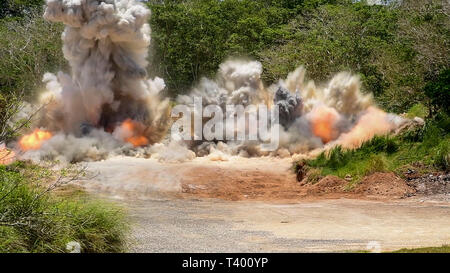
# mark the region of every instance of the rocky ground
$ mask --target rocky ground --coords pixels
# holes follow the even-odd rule
[[[415,189],[417,194],[426,195],[450,194],[450,174],[436,173],[438,174],[429,174],[416,177],[406,177],[406,183]]]

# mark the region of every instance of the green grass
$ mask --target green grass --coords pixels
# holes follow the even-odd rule
[[[382,136],[384,137],[376,137],[371,140],[364,143],[362,145],[359,149],[351,150],[346,150],[338,146],[326,152],[321,153],[317,158],[306,162],[308,166],[321,170],[321,175],[335,175],[343,178],[348,174],[352,176],[353,181],[357,181],[362,177],[368,174],[381,171],[386,171],[391,167],[391,163],[387,157],[398,150],[398,144],[393,138]]]
[[[78,190],[74,194],[70,194],[66,191],[61,195],[54,192],[42,193],[47,188],[43,185],[47,179],[51,179],[51,173],[45,173],[41,168],[28,164],[18,163],[11,166],[0,166],[0,252],[66,252],[66,244],[73,241],[80,243],[82,252],[121,252],[125,250],[125,235],[128,229],[123,209],[113,204],[99,200],[94,200],[88,195]]]
[[[410,108],[410,110],[406,113],[406,117],[409,118],[419,117],[423,119],[427,116],[428,112],[428,110],[425,105],[421,104],[422,103],[418,103],[414,105]]]
[[[409,249],[405,248],[395,251],[392,252],[395,253],[450,253],[450,245],[444,245],[440,247],[429,247],[417,248]]]
[[[377,172],[381,172],[392,171],[401,176],[404,168],[412,165],[420,165],[423,172],[431,170],[436,170],[449,171],[449,162],[450,136],[447,130],[439,126],[437,122],[433,121],[429,121],[424,127],[411,131],[399,136],[394,137],[390,136],[377,136],[370,140],[362,144],[361,148],[353,149],[343,149],[339,145],[330,150],[322,153],[314,159],[308,160],[304,163],[310,168],[319,169],[322,176],[331,175],[335,175],[343,178],[347,175],[352,175],[351,185],[360,181],[362,177]]]

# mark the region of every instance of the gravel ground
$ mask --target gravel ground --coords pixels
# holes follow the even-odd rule
[[[83,183],[87,190],[123,204],[127,208],[133,229],[130,238],[130,252],[323,252],[367,250],[368,245],[378,251],[386,251],[409,247],[439,246],[450,243],[450,203],[447,195],[436,199],[428,197],[415,197],[394,201],[369,201],[353,199],[320,200],[308,201],[228,201],[213,199],[199,199],[181,194],[181,187],[186,171],[203,164],[215,164],[222,168],[240,166],[235,172],[244,172],[240,168],[278,169],[282,170],[290,165],[285,162],[268,162],[260,161],[217,163],[194,162],[179,164],[158,164],[145,159],[117,158],[111,160],[89,163],[88,168],[98,174],[94,180]]]
[[[130,252],[332,252],[366,250],[368,245],[378,245],[380,251],[394,250],[406,247],[437,246],[450,243],[450,207],[449,203],[406,201],[389,203],[357,200],[327,200],[294,204],[271,204],[260,202],[228,202],[213,200],[192,200],[155,198],[146,200],[120,200],[130,211],[130,220],[133,224],[133,231],[130,241]]]

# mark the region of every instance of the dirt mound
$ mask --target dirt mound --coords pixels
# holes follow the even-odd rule
[[[308,187],[307,191],[308,195],[317,195],[333,193],[343,193],[344,191],[344,187],[348,184],[346,183],[348,182],[343,179],[336,176],[328,175],[320,180],[320,181],[314,184],[306,186]]]
[[[410,196],[415,193],[415,190],[409,186],[407,184],[404,180],[398,177],[392,173],[374,173],[364,178],[358,185],[354,191],[354,193],[359,194],[370,197],[374,196],[378,197],[401,198]]]

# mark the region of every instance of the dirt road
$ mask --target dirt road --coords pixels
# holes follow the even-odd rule
[[[125,158],[115,158],[104,161],[88,163],[89,170],[98,174],[94,179],[83,183],[88,190],[123,203],[128,209],[133,227],[130,250],[137,252],[279,252],[310,252],[364,250],[368,247],[376,250],[387,251],[405,247],[438,246],[450,243],[450,202],[424,201],[417,198],[385,202],[351,199],[295,199],[290,191],[296,192],[295,177],[287,171],[290,167],[290,160],[259,159],[233,159],[223,162],[214,162],[198,159],[190,162],[175,164],[161,163],[147,159]],[[220,198],[206,198],[202,191],[213,193]]]

